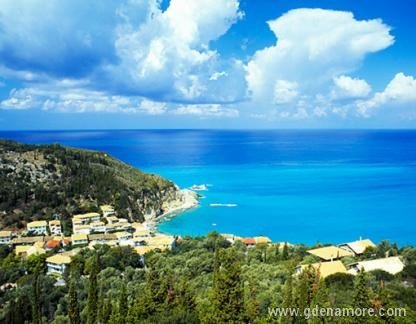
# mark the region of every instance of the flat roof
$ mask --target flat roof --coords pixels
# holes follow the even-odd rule
[[[46,261],[47,263],[62,264],[69,264],[71,261],[71,257],[67,255],[57,254],[47,258]]]
[[[39,220],[41,221],[35,221],[27,223],[27,227],[41,227],[45,226],[46,228],[47,224],[47,221],[43,220]]]
[[[326,247],[325,247],[309,250],[307,252],[320,258],[324,260],[327,260],[336,259],[348,256],[352,256],[355,254],[351,252],[341,248],[334,246],[328,246]]]
[[[71,239],[72,241],[77,240],[88,240],[88,238],[87,234],[79,233],[81,234],[73,234],[71,235]]]

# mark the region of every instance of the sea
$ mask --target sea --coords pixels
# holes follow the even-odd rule
[[[377,243],[385,239],[403,246],[416,244],[416,131],[408,130],[83,130],[79,131],[0,131],[0,137],[27,143],[58,143],[64,145],[107,152],[115,157],[144,171],[159,174],[173,181],[182,188],[189,188],[196,185],[205,190],[197,191],[203,196],[198,207],[180,214],[158,225],[159,231],[172,234],[198,236],[214,231],[247,237],[265,235],[277,242],[303,243],[309,245],[317,243],[341,243],[367,237]]]

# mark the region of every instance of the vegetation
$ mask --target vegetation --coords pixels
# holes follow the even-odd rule
[[[269,308],[280,307],[296,307],[300,309],[318,307],[370,307],[376,309],[384,307],[404,307],[407,311],[406,318],[379,317],[365,318],[365,323],[414,323],[416,319],[416,274],[414,270],[416,265],[416,248],[410,247],[399,248],[398,252],[407,263],[404,271],[394,276],[380,271],[361,273],[355,277],[349,274],[335,274],[322,279],[312,267],[306,268],[301,275],[294,276],[294,266],[308,259],[304,246],[286,246],[284,255],[282,245],[278,251],[275,246],[258,245],[247,249],[240,241],[231,244],[216,233],[211,233],[205,237],[185,238],[178,242],[177,247],[170,251],[149,253],[143,258],[134,253],[133,248],[100,246],[93,250],[83,250],[73,259],[70,272],[64,275],[64,284],[56,287],[54,278],[46,275],[44,267],[40,266],[44,260],[40,255],[26,260],[18,258],[2,248],[1,253],[0,285],[9,282],[17,283],[17,287],[0,291],[0,322],[15,323],[35,322],[50,323],[254,323],[351,323],[364,320],[345,317],[314,317],[308,321],[305,317],[269,316]],[[395,246],[383,241],[374,251],[381,251],[386,246]]]
[[[58,214],[68,234],[70,229],[69,215],[85,212],[98,211],[98,203],[105,203],[112,204],[116,209],[121,217],[126,217],[132,220],[144,221],[143,214],[151,210],[157,215],[161,214],[163,201],[176,192],[176,188],[173,183],[156,175],[146,174],[103,153],[99,152],[82,150],[54,145],[27,145],[5,140],[0,140],[0,205],[0,227],[13,226],[24,227],[24,222],[36,219],[51,219]]]

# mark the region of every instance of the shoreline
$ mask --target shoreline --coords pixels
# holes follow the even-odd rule
[[[168,207],[168,210],[162,214],[154,218],[150,219],[147,219],[142,223],[146,226],[157,235],[162,234],[158,229],[158,225],[184,212],[199,207],[198,195],[196,192],[188,189],[180,189],[181,195],[180,199],[180,203],[178,205],[178,201],[175,201],[175,204]]]

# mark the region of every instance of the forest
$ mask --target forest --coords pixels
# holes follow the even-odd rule
[[[70,215],[86,212],[98,211],[98,202],[112,204],[119,212],[119,216],[138,221],[144,221],[143,213],[148,210],[154,210],[157,215],[162,213],[161,207],[168,193],[174,194],[177,189],[173,183],[154,174],[147,174],[111,157],[107,153],[64,147],[56,144],[52,145],[29,145],[0,139],[0,213],[0,227],[9,227],[24,228],[25,222],[42,218],[48,220],[58,217],[63,221],[65,234],[70,234]]]
[[[98,245],[93,249],[84,249],[74,257],[70,267],[61,280],[45,274],[45,255],[30,256],[26,259],[16,257],[4,244],[0,249],[1,266],[0,275],[0,322],[8,323],[220,323],[416,323],[416,247],[399,247],[386,241],[380,242],[377,247],[369,249],[356,260],[383,257],[387,251],[393,255],[400,255],[407,266],[395,276],[380,270],[359,273],[356,277],[350,274],[333,274],[324,279],[311,267],[299,274],[294,276],[294,267],[299,264],[309,264],[316,261],[314,256],[307,254],[308,246],[301,245],[261,244],[248,248],[239,240],[232,244],[217,233],[213,232],[203,237],[185,237],[177,241],[176,248],[166,251],[155,251],[139,257],[131,247],[112,247]],[[277,307],[297,307],[300,311],[317,306],[324,307],[389,308],[398,307],[406,309],[406,317],[314,317],[307,319],[302,316],[270,316],[270,309]],[[341,261],[347,263],[353,261],[349,258]]]

